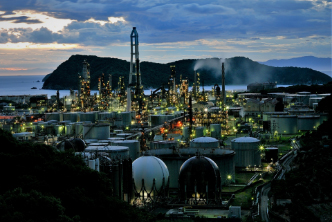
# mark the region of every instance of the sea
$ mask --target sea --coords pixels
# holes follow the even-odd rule
[[[38,75],[25,75],[23,76],[0,76],[0,96],[7,95],[35,95],[46,94],[49,99],[52,95],[56,95],[56,90],[42,89],[43,84],[42,80],[44,76]],[[225,87],[226,91],[245,91],[248,87],[245,85],[226,85]],[[60,90],[60,97],[67,96],[70,94],[70,90]],[[144,91],[145,95],[150,95],[154,89],[148,89]],[[204,89],[207,90],[211,90],[213,86],[205,86]],[[91,90],[91,94],[97,93],[98,95],[98,90]],[[278,85],[278,87],[286,87],[290,85]],[[35,87],[38,89],[31,89]],[[189,91],[191,88],[189,86]]]

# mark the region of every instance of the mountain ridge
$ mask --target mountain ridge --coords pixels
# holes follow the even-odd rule
[[[321,72],[325,72],[327,71],[331,72],[331,64],[332,58],[327,57],[325,58],[321,58],[313,56],[304,56],[302,57],[298,57],[287,59],[274,59],[268,60],[264,62],[259,62],[262,64],[277,67],[295,67],[310,68]]]
[[[225,60],[225,64],[226,84],[230,85],[235,84],[248,84],[254,82],[276,82],[279,84],[320,84],[332,81],[332,78],[325,74],[318,71],[307,68],[287,67],[272,67],[256,62],[244,57],[232,57]],[[82,70],[82,63],[85,59],[90,64],[91,70],[91,89],[97,89],[98,79],[103,73],[112,75],[113,82],[112,89],[116,89],[119,76],[123,76],[127,86],[129,73],[130,63],[124,60],[115,58],[91,56],[92,55],[72,55],[69,59],[60,64],[50,75],[44,82],[43,89],[78,89],[78,75]],[[200,72],[201,84],[208,85],[221,84],[221,63],[219,58],[210,58],[201,60],[189,59],[185,59],[163,64],[151,62],[141,62],[140,65],[142,83],[145,88],[157,88],[163,84],[167,84],[170,73],[170,65],[176,65],[177,84],[181,74],[183,79],[188,78],[190,85],[192,85],[194,78],[194,67],[200,64],[197,71]]]

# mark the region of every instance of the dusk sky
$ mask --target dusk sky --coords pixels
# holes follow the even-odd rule
[[[96,55],[102,57],[114,57],[129,60],[130,56],[129,38],[132,28],[136,26],[139,36],[141,61],[148,61],[165,63],[177,60],[190,58],[194,59],[215,57],[226,58],[237,56],[244,56],[256,61],[265,61],[271,59],[280,59],[306,56],[310,55],[323,58],[331,57],[331,13],[332,5],[331,0],[213,0],[190,1],[186,0],[111,0],[0,0],[0,75],[35,74],[45,75],[51,72],[60,64],[74,54],[83,54]]]

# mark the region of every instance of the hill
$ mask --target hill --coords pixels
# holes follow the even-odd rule
[[[324,72],[327,71],[331,71],[331,58],[319,58],[312,56],[303,56],[305,57],[300,57],[288,59],[277,59],[269,60],[265,62],[259,62],[262,64],[270,66],[281,67],[298,67],[309,68],[320,71]]]
[[[329,82],[332,78],[320,72],[307,68],[285,67],[272,67],[260,64],[244,57],[234,57],[225,60],[226,78],[226,84],[248,84],[254,82],[264,82],[268,81],[280,84],[310,84],[315,83],[317,84]],[[77,89],[78,83],[78,75],[82,70],[82,62],[86,59],[91,68],[91,89],[97,89],[98,82],[98,78],[103,73],[108,74],[112,74],[113,78],[112,89],[116,88],[119,76],[124,76],[126,85],[128,82],[129,66],[129,62],[122,59],[82,55],[72,55],[69,59],[58,66],[44,82],[43,89]],[[178,82],[180,74],[184,78],[188,77],[191,86],[192,85],[194,68],[200,73],[201,83],[203,80],[205,85],[221,84],[221,66],[220,59],[214,58],[209,59],[197,60],[190,59],[182,60],[164,64],[149,62],[141,62],[140,65],[142,77],[142,82],[145,88],[156,88],[167,83],[170,72],[170,65],[176,65],[177,80]]]

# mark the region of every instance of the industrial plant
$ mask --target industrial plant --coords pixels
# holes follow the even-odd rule
[[[86,59],[79,64],[83,69],[77,76],[77,90],[71,90],[70,95],[60,98],[60,91],[49,99],[46,95],[24,97],[2,98],[30,105],[25,109],[18,109],[10,104],[4,105],[0,119],[2,129],[10,131],[19,140],[48,144],[61,151],[72,150],[83,159],[89,168],[106,174],[112,181],[113,196],[137,207],[152,209],[157,205],[171,210],[166,215],[170,217],[186,217],[199,215],[199,209],[222,209],[228,212],[218,216],[225,217],[238,217],[249,212],[250,207],[255,205],[256,197],[243,203],[237,202],[237,190],[245,190],[253,184],[268,178],[279,170],[281,158],[294,149],[294,145],[290,146],[280,145],[282,138],[292,139],[305,132],[313,131],[328,118],[327,114],[314,112],[318,102],[330,94],[313,94],[306,92],[261,94],[256,90],[276,88],[276,83],[250,84],[247,91],[226,91],[225,83],[227,63],[220,61],[221,81],[212,86],[212,90],[205,90],[199,70],[192,70],[194,82],[184,79],[175,66],[169,66],[169,80],[147,94],[142,81],[139,54],[139,37],[137,29],[133,27],[130,37],[130,64],[129,81],[125,82],[123,75],[118,79],[112,78],[112,73],[103,73],[98,80],[98,93],[91,94],[90,72],[93,68]],[[255,214],[255,210],[251,210],[250,214]]]

